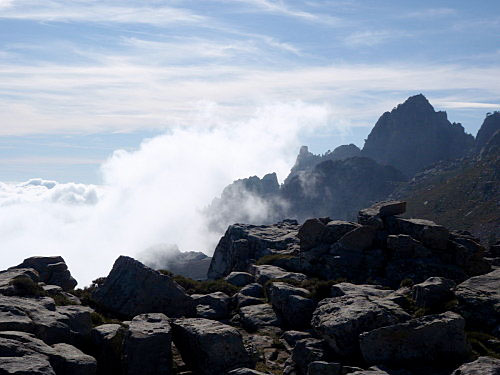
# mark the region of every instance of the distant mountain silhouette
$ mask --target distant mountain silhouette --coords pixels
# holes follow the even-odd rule
[[[446,112],[440,111],[436,112],[424,95],[420,94],[409,98],[404,103],[399,105],[390,112],[384,113],[377,122],[368,137],[362,150],[362,155],[371,158],[384,165],[392,165],[410,177],[417,172],[430,165],[441,160],[449,160],[462,157],[474,146],[474,139],[472,135],[466,133],[460,123],[450,123],[447,118]]]
[[[500,220],[498,213],[499,190],[500,112],[488,114],[475,139],[464,131],[462,125],[448,122],[446,112],[437,112],[422,94],[411,97],[391,111],[382,115],[371,132],[362,151],[354,145],[344,145],[322,155],[310,153],[307,146],[302,146],[289,175],[280,187],[276,174],[270,174],[261,179],[255,176],[237,181],[225,188],[220,198],[216,198],[206,211],[212,227],[222,230],[228,225],[236,222],[254,224],[268,224],[287,218],[302,220],[312,217],[329,217],[337,219],[354,219],[359,209],[390,197],[407,200],[409,215],[431,219],[441,224],[463,230],[469,230],[484,241],[499,237]]]
[[[331,160],[341,160],[352,157],[360,156],[361,150],[357,146],[353,144],[343,145],[339,146],[332,151],[328,151],[322,155],[317,155],[310,152],[309,151],[307,146],[302,146],[297,157],[295,164],[292,168],[288,177],[286,178],[285,183],[294,176],[298,174],[299,171],[303,171],[309,169],[311,169],[318,164],[324,161]]]

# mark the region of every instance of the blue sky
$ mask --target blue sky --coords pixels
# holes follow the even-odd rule
[[[468,132],[475,134],[486,113],[500,108],[500,1],[372,1],[172,0],[113,1],[109,0],[0,0],[0,181],[21,181],[32,177],[89,183],[100,183],[99,165],[116,149],[135,149],[141,141],[179,126],[191,126],[209,115],[230,122],[252,117],[264,105],[298,101],[328,107],[331,113],[327,126],[303,135],[301,141],[315,152],[323,152],[340,144],[352,142],[360,146],[379,116],[411,95],[423,92],[437,109],[446,110],[451,121],[461,122]]]

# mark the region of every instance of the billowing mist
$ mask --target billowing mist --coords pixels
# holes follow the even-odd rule
[[[249,120],[228,122],[206,114],[194,118],[192,124],[175,128],[160,136],[143,141],[138,150],[130,152],[117,149],[101,167],[103,184],[98,186],[73,183],[62,184],[37,178],[18,184],[0,184],[0,235],[2,250],[0,269],[19,264],[24,258],[35,255],[62,255],[80,286],[88,285],[94,278],[107,275],[115,259],[121,254],[136,256],[148,248],[162,244],[171,244],[183,251],[202,251],[210,255],[222,233],[209,230],[204,210],[226,185],[239,178],[277,172],[280,179],[286,177],[295,159],[301,136],[327,124],[331,115],[327,107],[295,103],[261,108]],[[245,211],[245,217],[268,217],[270,208],[261,202],[253,205],[250,199],[238,209]]]

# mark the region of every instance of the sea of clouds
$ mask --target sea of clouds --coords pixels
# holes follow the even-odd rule
[[[194,118],[190,126],[180,126],[154,138],[144,140],[136,151],[116,150],[101,167],[102,184],[59,183],[38,178],[21,183],[0,183],[0,239],[2,250],[0,269],[19,264],[24,258],[35,255],[62,255],[80,286],[88,285],[94,278],[107,275],[115,259],[121,254],[136,256],[146,249],[159,244],[173,244],[183,251],[202,251],[211,255],[222,233],[209,229],[203,210],[233,180],[254,175],[261,176],[270,172],[277,172],[280,179],[286,177],[296,157],[302,136],[311,134],[329,123],[332,115],[328,107],[297,102],[260,108],[252,117],[243,121],[228,121],[217,118],[215,108]],[[247,216],[257,220],[268,215],[265,204],[247,204],[255,201],[250,198],[240,206]]]

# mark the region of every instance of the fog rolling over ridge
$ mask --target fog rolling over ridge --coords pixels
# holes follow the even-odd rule
[[[300,145],[300,135],[326,125],[330,117],[329,109],[322,106],[296,103],[288,105],[274,105],[262,108],[249,120],[231,123],[204,118],[202,124],[176,128],[163,135],[143,141],[139,149],[132,152],[118,150],[101,166],[103,185],[91,185],[68,183],[62,184],[37,178],[24,183],[1,183],[0,188],[0,235],[3,251],[0,263],[2,269],[20,263],[24,258],[35,255],[62,255],[81,286],[88,285],[94,278],[106,275],[119,254],[136,256],[149,247],[164,243],[177,245],[182,251],[196,250],[211,254],[221,234],[208,229],[203,209],[233,180],[250,175],[263,175],[269,171],[277,171],[281,179],[287,175]],[[258,218],[268,214],[266,205],[243,205],[249,216]]]

